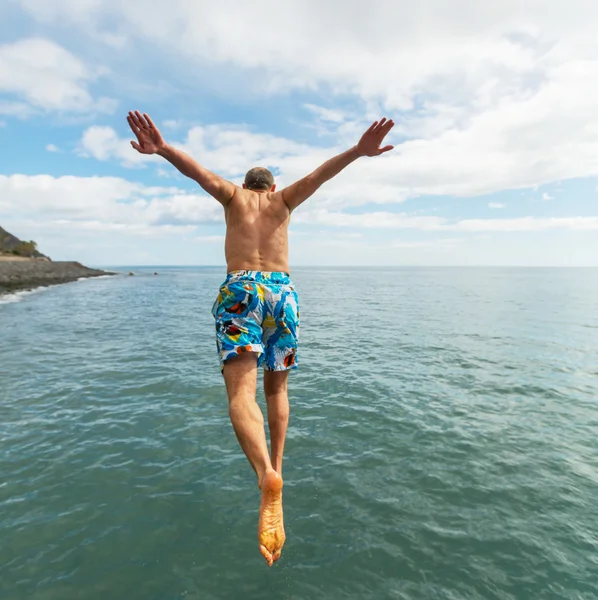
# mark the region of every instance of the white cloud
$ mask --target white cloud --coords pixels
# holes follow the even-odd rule
[[[0,114],[9,117],[26,118],[31,115],[33,111],[31,107],[25,103],[19,102],[0,101]]]
[[[244,174],[250,168],[259,163],[267,166],[280,167],[283,161],[287,162],[302,157],[310,158],[322,150],[284,138],[265,133],[256,133],[242,125],[208,125],[206,126],[196,126],[190,129],[183,144],[184,149],[193,155],[202,157],[202,161],[208,167],[227,176],[236,176]],[[308,174],[304,171],[302,175]]]
[[[336,236],[346,239],[362,239],[364,236],[364,234],[360,232],[341,232],[336,234],[338,235]],[[320,233],[323,235],[330,235],[330,231],[321,231]]]
[[[322,150],[269,134],[255,133],[242,125],[224,125],[195,126],[189,130],[184,141],[172,143],[195,157],[201,157],[202,165],[227,177],[238,177],[245,174],[247,170],[257,163],[279,168],[283,162],[303,157],[304,162]],[[135,138],[132,133],[129,139],[121,138],[113,128],[105,126],[91,126],[84,132],[79,144],[79,150],[86,155],[103,161],[113,159],[120,161],[125,166],[134,166],[149,162],[158,162],[170,169],[164,159],[155,155],[142,155],[131,147],[130,140]],[[160,167],[163,175],[167,173]],[[302,175],[308,174],[306,170]]]
[[[16,97],[17,101],[3,101],[0,105],[0,113],[25,118],[36,110],[51,111],[67,111],[79,113],[98,112],[113,112],[116,107],[116,101],[103,97],[94,100],[88,89],[89,84],[100,76],[106,74],[106,70],[91,68],[61,46],[52,41],[41,38],[26,38],[13,43],[0,46],[0,93],[8,94]]]
[[[226,236],[220,235],[212,235],[210,236],[195,236],[191,241],[202,243],[217,244],[223,244]]]
[[[488,207],[492,209],[501,209],[505,208],[505,204],[501,203],[494,202],[490,202],[489,204],[488,202]]]
[[[93,12],[101,8],[102,0],[78,0],[78,2],[70,4],[67,0],[21,0],[20,4],[26,9],[32,12],[36,19],[43,22],[49,22],[55,19],[61,20],[66,19],[72,22],[82,25],[88,25],[91,23]]]
[[[570,178],[598,175],[598,129],[594,118],[598,97],[598,39],[595,34],[598,4],[574,0],[565,19],[559,2],[523,3],[507,0],[497,4],[466,0],[450,7],[445,1],[433,0],[419,7],[405,1],[380,0],[342,5],[305,0],[280,3],[264,1],[258,11],[251,3],[233,2],[216,3],[207,10],[205,4],[178,0],[147,10],[144,1],[86,0],[75,7],[69,0],[22,0],[22,6],[42,22],[72,22],[84,30],[97,31],[101,23],[109,23],[115,34],[135,41],[139,48],[155,49],[167,45],[175,57],[192,65],[220,67],[224,79],[230,67],[248,76],[247,94],[287,93],[296,87],[314,94],[323,91],[331,106],[307,105],[319,123],[338,134],[344,145],[367,122],[347,123],[345,113],[334,105],[336,97],[352,95],[362,103],[367,118],[379,117],[382,111],[390,111],[399,121],[394,135],[408,137],[393,154],[345,180],[354,184],[371,172],[371,180],[381,181],[395,192],[380,190],[382,202],[420,194],[477,195],[508,189],[530,187]],[[243,146],[236,153],[226,144],[212,148],[217,167],[240,173],[250,161]],[[299,161],[300,154],[286,165],[289,177],[297,176],[311,160]],[[351,190],[329,187],[328,199],[335,204]],[[269,35],[246,37],[247,30],[267,31]],[[366,193],[364,186],[351,196],[356,201]],[[377,188],[367,200],[377,202]],[[190,147],[205,143],[191,138]],[[205,127],[192,135],[210,133]],[[313,159],[320,153],[310,150]]]
[[[543,200],[547,201],[554,200],[554,196],[551,196],[551,195],[547,193],[543,193],[542,198]]]
[[[323,208],[309,208],[304,204],[294,215],[293,222],[301,224],[315,224],[336,227],[353,227],[359,229],[413,229],[426,231],[435,231],[441,229],[445,223],[445,218],[430,216],[412,216],[399,213],[377,212],[354,214],[330,211]]]
[[[502,81],[495,81],[502,76],[506,84],[517,85],[517,77],[533,71],[536,57],[545,52],[543,35],[552,43],[555,26],[564,24],[557,8],[522,8],[512,0],[506,0],[499,8],[464,1],[457,9],[437,0],[419,9],[408,2],[376,1],[343,5],[305,0],[284,3],[263,2],[258,11],[250,3],[225,2],[205,8],[205,4],[176,0],[147,12],[143,0],[132,0],[124,5],[114,0],[84,3],[74,11],[69,0],[23,0],[23,5],[43,19],[66,19],[88,27],[107,16],[120,17],[118,29],[152,42],[168,42],[189,58],[206,62],[233,63],[246,69],[262,69],[270,76],[255,82],[269,90],[299,86],[311,88],[324,82],[341,91],[354,92],[376,101],[382,96],[390,107],[412,106],[412,96],[424,88],[442,90],[453,85],[447,74],[458,80],[461,88],[456,90],[461,96],[473,86],[481,87],[487,98]],[[578,10],[567,22],[568,31],[589,35],[588,11]],[[249,41],[244,32],[248,31],[269,31],[267,36],[253,36]]]
[[[61,152],[60,151],[60,150],[56,145],[52,144],[48,144],[47,146],[46,144],[46,151],[53,153]]]
[[[222,207],[214,200],[208,197],[190,193],[175,187],[151,187],[114,177],[53,177],[49,175],[14,175],[8,176],[0,175],[0,210],[14,219],[26,220],[55,225],[104,229],[121,229],[133,232],[175,232],[177,227],[188,227],[203,223],[222,223]]]
[[[419,195],[449,195],[468,196],[491,193],[510,188],[533,187],[541,183],[573,176],[590,176],[595,170],[598,175],[598,137],[584,145],[588,155],[585,165],[571,161],[568,153],[551,152],[552,159],[534,161],[531,166],[524,152],[507,151],[510,138],[525,137],[524,128],[531,129],[534,136],[541,134],[541,126],[533,130],[534,121],[513,123],[510,128],[502,118],[500,128],[488,114],[475,118],[467,131],[449,131],[433,139],[410,140],[396,146],[394,151],[380,158],[364,158],[351,165],[339,176],[326,184],[318,193],[318,203],[327,207],[354,206],[368,204],[394,204]],[[279,189],[306,175],[326,160],[346,149],[349,145],[325,148],[296,142],[287,138],[254,131],[246,125],[216,124],[192,126],[183,142],[172,142],[201,160],[204,166],[228,178],[239,180],[250,167],[260,165],[276,169]],[[82,151],[100,160],[117,159],[128,167],[163,159],[141,156],[130,147],[129,140],[121,138],[111,127],[93,126],[85,132],[79,146]],[[490,208],[499,208],[498,203],[491,203]],[[557,147],[557,141],[553,139],[552,146]],[[359,139],[356,133],[352,143]]]
[[[330,109],[307,103],[303,106],[317,116],[320,120],[335,123],[341,123],[346,120],[346,116],[341,110]]]
[[[556,230],[598,230],[598,216],[580,217],[564,217],[542,218],[526,217],[511,219],[466,219],[458,221],[452,221],[444,217],[424,216],[413,216],[403,213],[373,212],[362,214],[353,214],[329,211],[325,209],[299,210],[293,220],[298,223],[325,225],[335,227],[351,227],[359,229],[411,229],[423,231],[500,232],[526,232]]]
[[[136,151],[131,145],[129,140],[121,139],[113,128],[105,126],[92,126],[85,130],[80,141],[78,148],[79,153],[85,156],[90,156],[98,160],[105,161],[114,158],[120,160],[122,165],[130,168],[142,166],[147,163],[164,161],[160,157],[152,155],[143,155]],[[134,139],[133,134],[130,138]]]
[[[220,205],[212,199],[174,187],[151,187],[114,177],[52,177],[48,175],[0,175],[0,213],[5,215],[3,225],[15,233],[38,240],[53,258],[76,259],[98,264],[131,264],[136,261],[151,264],[221,264],[224,221]],[[598,217],[494,219],[466,219],[457,221],[446,218],[379,212],[364,215],[333,212],[318,208],[312,210],[302,207],[293,218],[293,224],[301,228],[294,236],[291,254],[302,264],[320,264],[324,261],[336,264],[396,264],[422,261],[426,264],[505,264],[504,244],[481,248],[488,233],[499,232],[509,235],[509,264],[537,264],[540,239],[545,242],[542,264],[590,264],[592,253],[588,251],[598,229]],[[397,239],[384,242],[384,237],[402,230],[420,231],[420,239]],[[523,232],[535,232],[545,236],[550,231],[560,231],[551,244],[546,238],[516,234]],[[192,242],[201,252],[190,250],[186,242]],[[436,238],[449,232],[463,236]],[[513,248],[521,248],[525,255],[514,254]]]
[[[532,232],[537,231],[560,230],[590,231],[598,230],[598,216],[590,216],[586,217],[558,217],[542,218],[526,217],[514,219],[490,219],[486,220],[476,219],[471,219],[463,220],[453,225],[447,225],[446,228],[461,231],[474,231],[478,232],[482,231],[511,232]]]
[[[191,227],[204,223],[223,223],[222,207],[208,196],[190,193],[176,187],[151,187],[114,177],[65,177],[13,175],[9,176],[0,175],[0,210],[15,219],[25,219],[74,227],[79,224],[89,228],[122,229],[130,232],[175,231],[179,227]],[[466,219],[457,221],[435,216],[414,216],[402,213],[374,212],[363,214],[336,212],[321,208],[310,209],[301,207],[293,217],[293,224],[323,226],[337,228],[354,228],[356,232],[347,232],[343,237],[348,243],[368,229],[399,230],[407,229],[431,232],[448,231],[471,232],[525,232],[555,230],[598,231],[598,217],[574,217],[498,219]]]
[[[443,249],[455,247],[463,241],[461,238],[443,238],[443,239],[423,241],[411,241],[395,240],[389,245],[393,248],[443,248]]]

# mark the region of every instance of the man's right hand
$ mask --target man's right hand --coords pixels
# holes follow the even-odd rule
[[[363,135],[357,145],[357,150],[361,156],[377,156],[395,148],[391,144],[384,147],[380,147],[382,142],[394,125],[392,119],[387,121],[385,117],[381,119],[383,120],[374,122],[370,127]]]
[[[138,111],[128,113],[127,120],[139,143],[131,140],[131,145],[139,152],[143,154],[155,154],[165,147],[166,145],[159,131],[147,114],[142,114]]]

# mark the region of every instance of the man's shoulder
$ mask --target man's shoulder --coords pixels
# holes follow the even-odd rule
[[[252,190],[237,187],[233,196],[231,202],[245,203],[257,199],[262,199],[272,206],[277,206],[288,210],[288,208],[284,201],[282,191],[279,191],[259,193]]]
[[[284,200],[283,190],[268,193],[270,203],[286,213],[290,213],[289,208]]]

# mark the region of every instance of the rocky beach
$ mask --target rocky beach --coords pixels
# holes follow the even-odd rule
[[[79,262],[69,261],[53,261],[47,256],[40,252],[35,241],[23,241],[0,226],[0,295],[9,293],[76,281],[81,278],[95,277],[116,274],[86,267]]]
[[[38,287],[72,282],[81,278],[115,275],[105,271],[86,267],[77,262],[62,262],[33,258],[23,258],[0,256],[0,294],[32,289]]]

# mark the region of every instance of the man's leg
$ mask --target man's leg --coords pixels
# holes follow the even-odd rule
[[[244,452],[257,475],[260,487],[265,473],[272,468],[265,435],[263,415],[256,401],[257,359],[256,354],[247,352],[229,360],[225,363],[223,371],[229,402],[229,414],[237,438]]]
[[[258,526],[258,536],[260,551],[270,567],[279,558],[286,538],[284,530],[282,504],[282,489],[283,483],[280,475],[273,470],[268,451],[264,427],[263,415],[255,400],[257,372],[257,356],[253,353],[244,353],[239,356],[231,359],[225,363],[223,370],[229,401],[229,414],[238,440],[242,448],[258,477],[258,484],[261,489],[260,516]]]
[[[266,397],[268,421],[270,433],[271,455],[271,463],[276,472],[282,475],[283,454],[289,417],[288,387],[287,387],[289,371],[264,371],[264,392]]]

